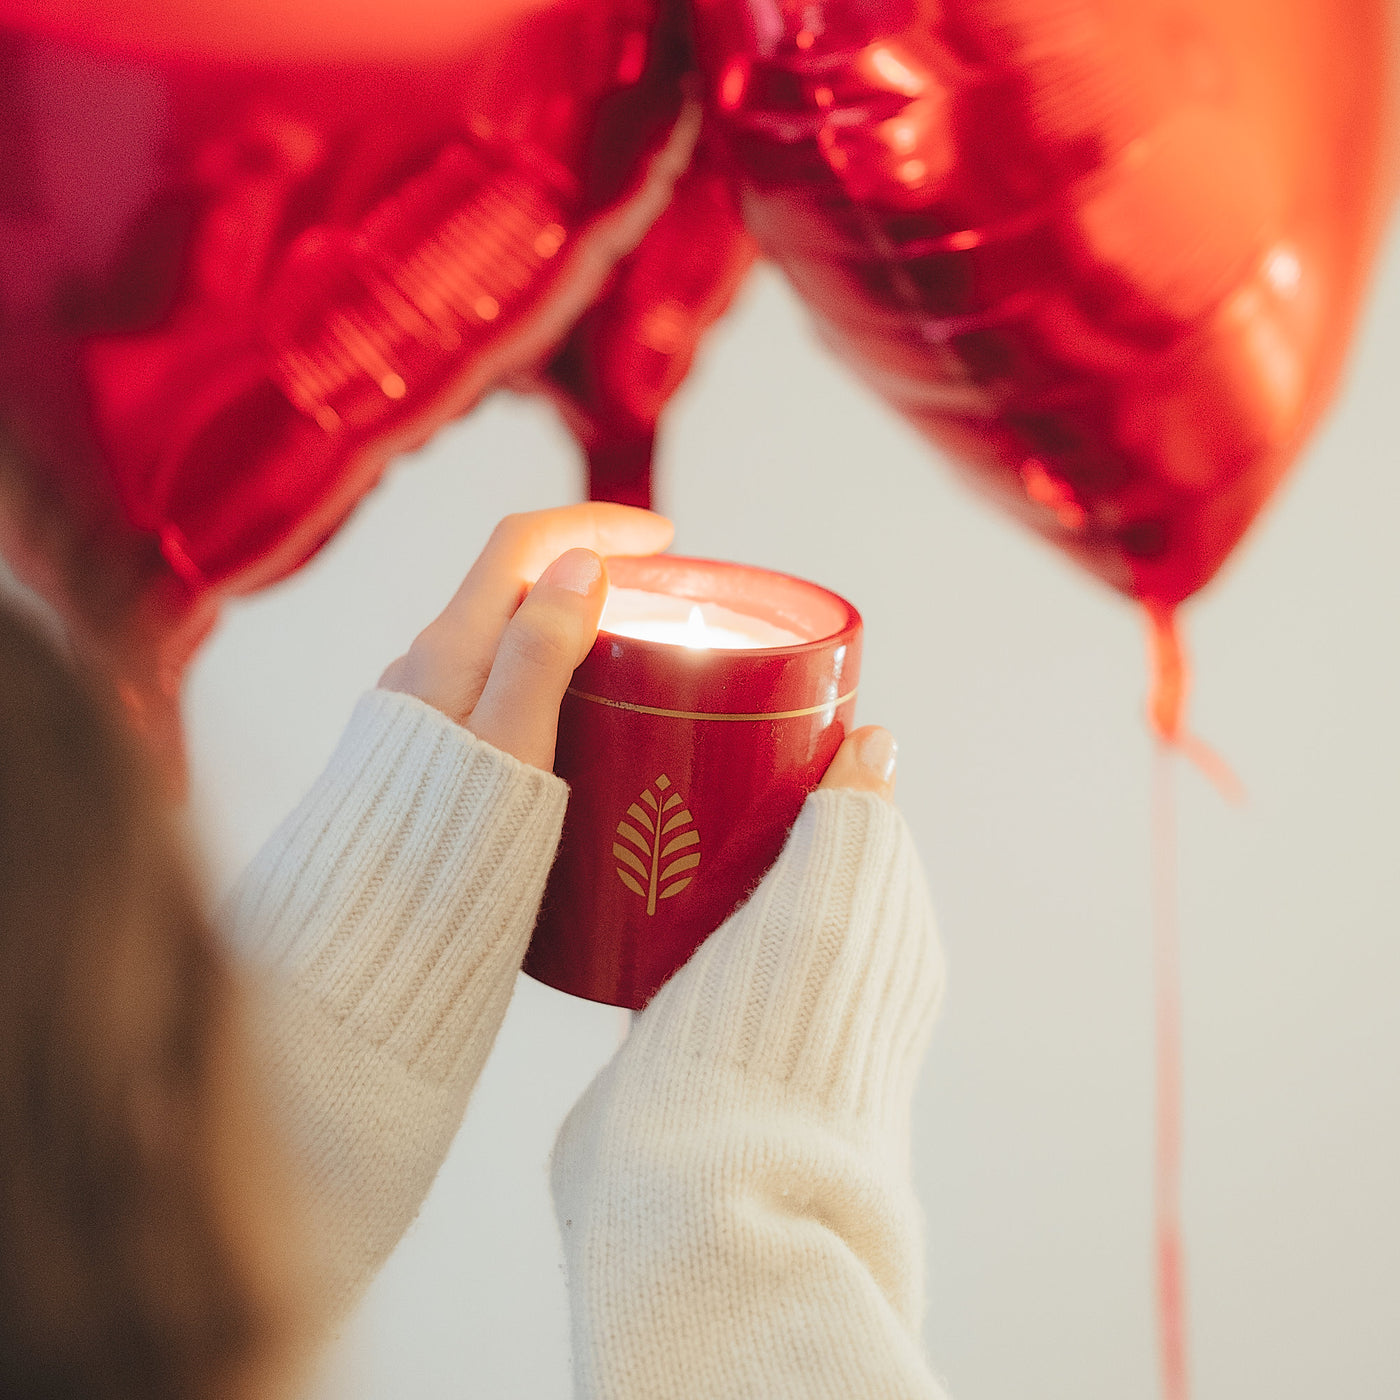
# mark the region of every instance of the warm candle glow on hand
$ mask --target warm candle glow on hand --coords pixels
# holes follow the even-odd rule
[[[698,603],[688,599],[636,589],[616,588],[611,590],[599,626],[603,632],[700,650],[716,649],[743,650],[797,645],[806,640],[797,633],[712,602]]]

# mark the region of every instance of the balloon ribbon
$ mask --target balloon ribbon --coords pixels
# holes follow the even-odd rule
[[[1182,1070],[1180,937],[1177,897],[1177,835],[1173,759],[1179,751],[1235,806],[1244,802],[1244,786],[1223,758],[1183,725],[1190,673],[1174,608],[1145,601],[1153,680],[1148,712],[1156,738],[1152,799],[1153,929],[1156,1010],[1155,1241],[1159,1342],[1164,1400],[1187,1400],[1189,1390],[1183,1237],[1181,1215]]]
[[[1173,751],[1170,742],[1159,737],[1154,758],[1153,787],[1153,920],[1156,1051],[1155,1238],[1159,1342],[1164,1400],[1187,1400],[1189,1392],[1187,1356],[1185,1282],[1181,1203],[1182,1076],[1180,942],[1177,898],[1176,821],[1173,781]]]

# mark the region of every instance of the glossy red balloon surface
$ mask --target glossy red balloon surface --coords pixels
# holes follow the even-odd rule
[[[421,61],[463,51],[467,46],[506,23],[548,7],[552,0],[399,0],[389,7],[381,0],[224,0],[217,5],[201,0],[0,0],[0,24],[16,30],[111,51],[143,53],[165,59],[238,61],[243,62],[329,60]]]
[[[740,186],[744,221],[805,299],[830,345],[991,495],[1116,588],[1168,609],[1209,581],[1290,464],[1334,386],[1388,197],[1385,147],[1392,92],[1389,0],[780,0],[693,0],[707,99]]]
[[[12,457],[27,463],[76,541],[59,570],[105,577],[99,598],[72,584],[65,599],[81,631],[143,608],[167,673],[177,668],[219,596],[260,586],[299,565],[334,529],[396,452],[416,445],[494,385],[545,360],[665,206],[695,138],[699,112],[684,105],[679,79],[686,59],[677,11],[660,0],[565,0],[493,28],[476,19],[471,45],[405,58],[386,37],[381,58],[218,60],[172,36],[170,55],[87,46],[0,28],[5,181],[0,186],[0,410]],[[42,538],[12,542],[31,576],[56,573]]]
[[[605,294],[582,318],[545,371],[544,382],[589,457],[589,497],[645,507],[652,506],[652,458],[658,422],[667,403],[688,372],[704,331],[725,312],[755,257],[755,243],[740,221],[732,186],[712,143],[703,132],[692,164],[676,185],[672,200],[634,252],[621,261]]]

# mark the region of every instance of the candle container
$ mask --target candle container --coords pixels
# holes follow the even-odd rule
[[[750,566],[663,556],[608,559],[611,585],[730,610],[756,622],[756,636],[782,628],[791,644],[698,649],[601,630],[562,703],[555,769],[572,788],[562,838],[524,968],[536,980],[591,1000],[638,1010],[752,891],[778,854],[806,796],[818,782],[852,724],[861,650],[861,618],[847,601],[811,583]]]

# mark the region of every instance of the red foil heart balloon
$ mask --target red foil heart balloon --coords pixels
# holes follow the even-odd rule
[[[1217,571],[1299,450],[1335,384],[1389,195],[1386,144],[1393,97],[1387,0],[937,0],[694,0],[698,48],[710,113],[740,184],[744,221],[808,303],[826,340],[983,489],[1067,553],[1164,619]]]
[[[700,119],[679,86],[687,56],[676,9],[660,0],[567,0],[492,28],[480,8],[461,22],[472,41],[409,52],[391,35],[371,54],[347,40],[319,62],[279,31],[228,56],[195,24],[193,7],[170,0],[168,43],[159,55],[160,25],[127,48],[88,46],[11,26],[0,28],[5,183],[0,193],[0,414],[10,484],[28,503],[7,529],[12,554],[137,688],[158,675],[153,704],[171,700],[179,670],[223,595],[260,586],[296,567],[331,533],[396,452],[416,445],[492,387],[546,359],[661,211],[689,157]],[[336,17],[318,6],[328,36]]]
[[[556,401],[589,458],[589,497],[650,508],[652,501],[652,458],[658,422],[665,406],[689,370],[700,339],[711,324],[724,313],[755,258],[756,246],[741,224],[729,178],[720,164],[713,144],[703,133],[691,166],[678,182],[670,204],[634,251],[621,261],[604,296],[584,315],[547,368],[541,385]]]

